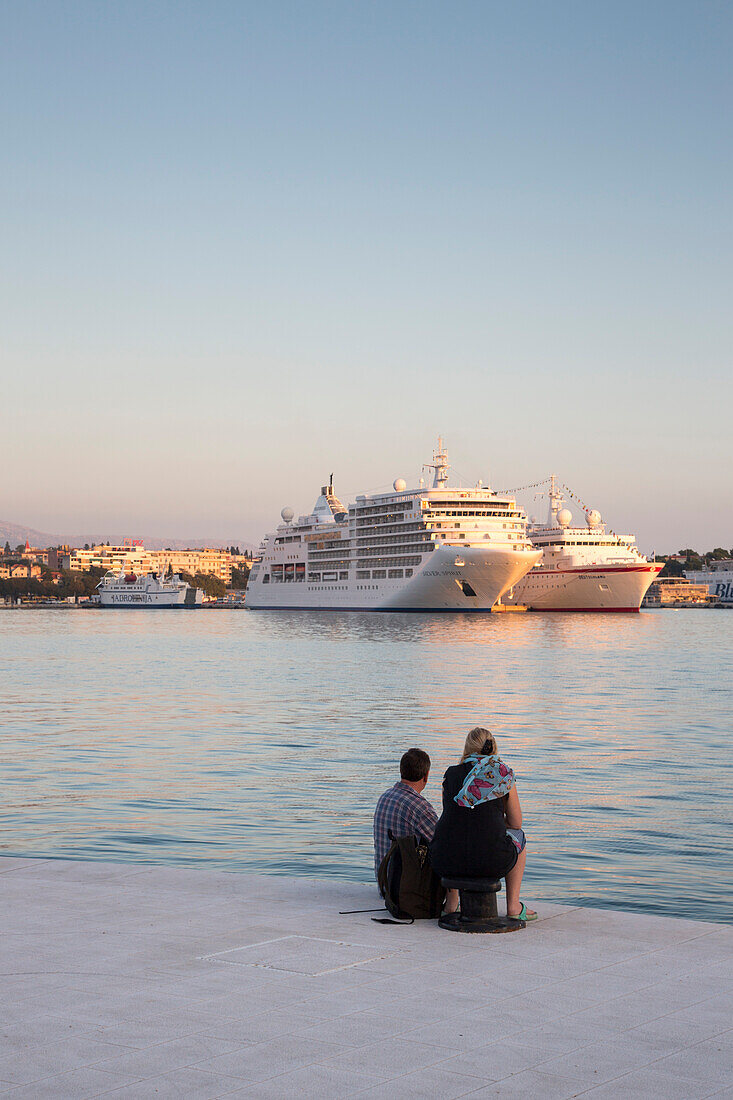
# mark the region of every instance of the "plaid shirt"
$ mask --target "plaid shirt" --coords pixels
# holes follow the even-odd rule
[[[375,811],[374,823],[375,877],[377,876],[379,867],[391,844],[388,833],[390,829],[395,837],[400,837],[417,834],[428,842],[432,840],[438,817],[430,802],[401,780],[379,798]]]

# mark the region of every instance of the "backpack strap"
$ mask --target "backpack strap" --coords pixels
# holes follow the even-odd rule
[[[381,918],[373,917],[370,919],[376,923],[387,925],[409,925],[414,923],[414,918],[412,918],[401,920],[397,920],[390,917]]]

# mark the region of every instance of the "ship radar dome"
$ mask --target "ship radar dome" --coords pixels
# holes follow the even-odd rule
[[[291,507],[285,506],[281,511],[281,517],[285,524],[290,524],[294,516],[294,512]]]
[[[586,515],[586,522],[589,528],[597,527],[601,521],[601,514],[595,509],[591,509]]]
[[[396,492],[403,492],[406,488],[406,484],[405,480],[401,478],[397,478],[393,483],[393,487]]]
[[[563,507],[557,514],[557,522],[562,527],[568,527],[572,520],[572,514],[569,509]]]

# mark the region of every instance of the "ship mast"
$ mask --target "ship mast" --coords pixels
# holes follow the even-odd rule
[[[433,453],[433,463],[429,464],[424,464],[424,468],[435,470],[432,488],[442,488],[447,484],[449,467],[447,450],[444,447],[442,437],[438,437],[438,448]]]
[[[556,475],[552,474],[550,478],[549,503],[547,523],[548,527],[558,527],[557,515],[564,501],[564,497],[560,491],[556,486]]]

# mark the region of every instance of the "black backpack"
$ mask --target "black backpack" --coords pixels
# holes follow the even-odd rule
[[[441,914],[445,893],[440,880],[430,866],[428,845],[423,839],[415,835],[395,838],[390,830],[388,835],[392,843],[381,863],[378,872],[378,884],[385,901],[385,906],[392,916],[400,920],[437,919]]]

